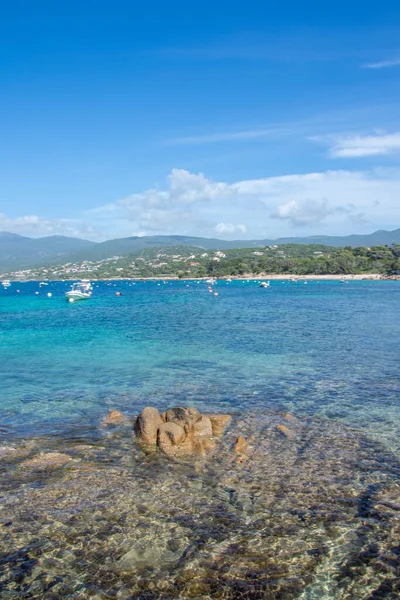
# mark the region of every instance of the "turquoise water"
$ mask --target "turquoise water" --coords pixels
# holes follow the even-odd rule
[[[235,411],[276,408],[345,422],[379,437],[393,449],[397,447],[399,430],[400,282],[351,282],[345,285],[337,281],[300,283],[273,281],[269,290],[263,290],[254,282],[217,282],[218,297],[208,292],[206,283],[182,282],[131,282],[95,283],[93,298],[87,302],[67,304],[63,296],[70,283],[54,282],[42,288],[35,282],[15,283],[7,290],[0,289],[0,370],[2,435],[6,437],[66,431],[77,426],[91,428],[111,407],[133,414],[151,403],[161,409],[183,403],[194,403],[200,410]]]
[[[56,282],[40,289],[38,283],[15,283],[7,290],[0,289],[0,595],[1,599],[144,600],[395,600],[400,597],[400,440],[399,432],[400,282],[272,282],[270,289],[261,289],[256,282],[217,282],[218,297],[208,292],[205,282],[103,282],[96,284],[91,301],[69,304],[63,299],[68,283]],[[133,418],[147,404],[161,409],[190,404],[201,411],[232,414],[230,426],[209,455],[172,459],[154,450],[145,454],[132,435]],[[126,415],[122,425],[106,426],[100,420],[114,407]],[[239,457],[233,448],[238,435],[246,438],[248,454]]]

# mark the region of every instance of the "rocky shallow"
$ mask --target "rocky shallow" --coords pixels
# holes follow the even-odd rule
[[[159,445],[159,433],[152,451],[146,451],[132,433],[133,420],[115,411],[104,419],[91,438],[76,436],[69,439],[39,438],[0,447],[1,492],[0,523],[0,598],[139,599],[143,600],[204,598],[233,599],[359,599],[398,598],[400,594],[400,466],[396,457],[357,431],[330,420],[304,420],[274,412],[235,415],[225,431],[215,432],[203,421],[207,452],[165,452]]]

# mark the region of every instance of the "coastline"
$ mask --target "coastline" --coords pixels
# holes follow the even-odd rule
[[[256,274],[250,273],[237,276],[227,276],[215,278],[216,281],[228,281],[226,280],[238,281],[249,280],[247,281],[282,280],[288,281],[294,279],[297,281],[305,281],[303,280],[317,281],[321,280],[326,281],[339,281],[343,280],[348,281],[383,281],[387,280],[391,281],[400,280],[400,275],[388,275],[380,273],[346,274],[309,274],[305,275],[287,274]],[[90,278],[90,281],[96,282],[107,281],[202,281],[206,282],[212,276],[202,277],[190,277],[180,278],[182,277],[167,275],[169,276],[137,277],[132,278],[128,277],[108,278]],[[63,281],[76,281],[85,278],[77,276],[72,278],[64,279],[45,279],[41,278],[21,279],[13,279],[11,277],[9,281],[23,283],[44,281],[48,282]]]
[[[321,275],[315,274],[302,275],[284,274],[263,274],[259,275],[247,274],[239,277],[235,276],[230,277],[233,280],[250,280],[254,281],[269,280],[289,280],[294,279],[298,281],[309,280],[334,280],[332,281],[340,280],[383,280],[391,278],[383,274],[351,274],[343,275],[325,274]],[[400,276],[394,276],[395,279],[400,279]],[[226,280],[226,278],[222,278],[222,280]]]

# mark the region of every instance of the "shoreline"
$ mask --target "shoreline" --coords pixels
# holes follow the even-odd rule
[[[251,281],[280,280],[291,280],[302,281],[306,280],[317,281],[319,280],[330,281],[391,281],[400,280],[400,275],[390,275],[375,273],[353,274],[339,275],[341,274],[309,274],[305,275],[285,274],[246,274],[239,276],[234,275],[214,278],[210,276],[204,277],[187,277],[183,278],[176,276],[170,276],[136,277],[132,278],[128,277],[108,278],[90,278],[90,281],[97,282],[106,281],[202,281],[206,282],[210,279],[214,279],[217,281],[226,281],[229,279],[233,281],[242,281],[246,280]],[[18,283],[41,282],[39,281],[54,282],[65,282],[76,281],[85,278],[79,277],[65,279],[50,279],[36,278],[20,280],[21,279],[10,279],[11,282]]]

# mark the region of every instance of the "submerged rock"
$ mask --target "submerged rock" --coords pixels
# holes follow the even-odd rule
[[[128,424],[129,422],[128,418],[120,411],[115,409],[112,409],[107,415],[107,416],[102,419],[101,424],[103,426]]]
[[[278,424],[276,427],[276,428],[279,432],[279,433],[288,438],[292,438],[294,436],[294,432],[284,425]]]
[[[248,444],[243,436],[239,436],[236,440],[236,441],[233,447],[233,451],[237,453],[242,454],[244,453],[248,446]]]
[[[5,458],[7,459],[11,457],[14,457],[18,455],[18,449],[12,446],[0,445],[0,460]]]
[[[211,422],[212,430],[214,436],[221,436],[230,423],[233,418],[229,415],[223,415],[211,414],[207,415]]]
[[[298,418],[293,415],[292,414],[288,412],[283,414],[283,418],[290,421],[294,421],[294,422],[298,421]]]
[[[253,453],[254,449],[243,436],[238,436],[235,443],[232,449],[238,456],[236,460],[239,463],[247,460]]]
[[[21,469],[36,471],[51,470],[59,468],[63,466],[72,460],[71,457],[66,454],[57,452],[41,452],[33,457],[22,462],[20,466]]]
[[[138,544],[138,546],[132,548],[118,560],[115,566],[115,570],[118,572],[135,572],[147,569],[158,569],[172,565],[180,558],[180,553],[174,552],[166,548],[160,548],[156,545],[146,546]]]
[[[4,461],[6,462],[21,459],[26,457],[30,455],[37,447],[36,442],[31,440],[21,445],[14,445],[0,444],[0,462]]]

